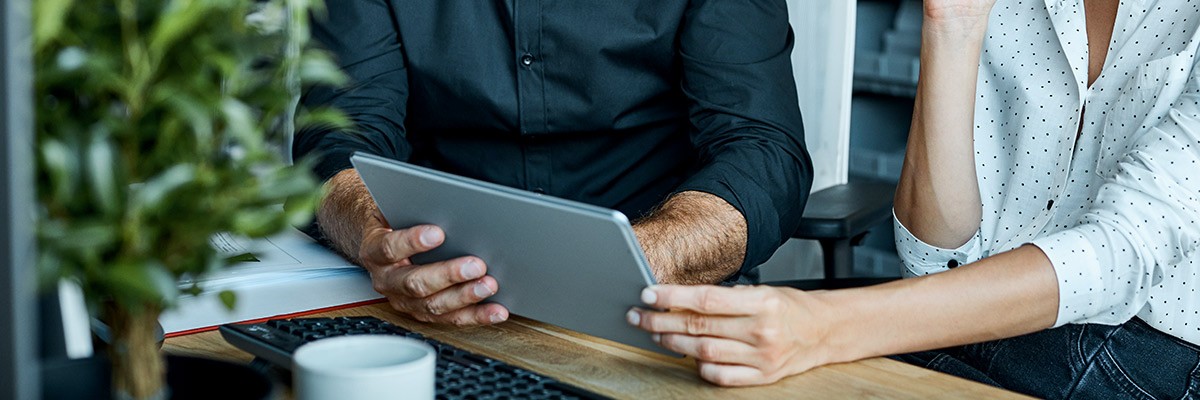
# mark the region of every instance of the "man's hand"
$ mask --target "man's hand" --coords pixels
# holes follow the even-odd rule
[[[362,266],[369,271],[375,290],[386,296],[393,308],[423,322],[445,323],[462,326],[498,323],[507,319],[508,311],[501,304],[476,304],[498,292],[498,283],[494,278],[486,275],[486,265],[482,260],[469,256],[423,265],[413,264],[409,258],[413,255],[434,249],[444,241],[444,234],[439,227],[427,225],[398,230],[389,229],[378,217],[365,231],[359,258]]]
[[[385,295],[393,308],[420,321],[460,325],[476,325],[502,322],[508,318],[508,309],[498,304],[477,304],[498,292],[498,282],[492,277],[486,275],[487,265],[477,257],[464,257],[423,265],[412,264],[410,257],[436,248],[444,242],[444,233],[439,227],[426,225],[394,230],[389,228],[355,170],[345,170],[327,182],[328,194],[318,213],[319,222],[324,233],[342,253],[352,257],[370,273],[375,290]]]
[[[702,378],[722,386],[745,386],[769,384],[827,363],[824,328],[829,326],[821,322],[814,310],[820,310],[813,296],[798,290],[761,286],[740,286],[734,287],[662,285],[644,289],[641,300],[649,306],[670,311],[664,312],[635,309],[626,314],[629,323],[652,333],[655,341],[665,348],[695,358]]]

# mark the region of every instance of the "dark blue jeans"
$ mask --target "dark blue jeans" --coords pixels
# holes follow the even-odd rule
[[[1125,324],[1117,326],[1093,325],[1070,325],[1013,338],[947,349],[894,356],[898,360],[1033,396],[1054,399],[1200,399],[1200,347],[1167,335],[1135,318]]]

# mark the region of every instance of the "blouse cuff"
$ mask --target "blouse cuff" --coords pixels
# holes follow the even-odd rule
[[[1107,303],[1104,298],[1104,282],[1097,253],[1091,243],[1083,233],[1076,230],[1066,230],[1033,240],[1031,243],[1041,249],[1051,262],[1057,277],[1059,293],[1058,314],[1054,327],[1058,327],[1101,312]]]
[[[912,277],[947,271],[947,270],[976,261],[981,258],[980,245],[980,233],[978,229],[969,241],[954,249],[943,248],[929,244],[916,237],[895,216],[895,212],[893,208],[893,215],[895,238],[898,253],[906,267],[904,273],[904,277]]]

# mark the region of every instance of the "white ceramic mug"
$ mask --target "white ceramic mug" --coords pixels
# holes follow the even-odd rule
[[[436,353],[432,347],[421,341],[400,336],[384,335],[351,335],[315,341],[297,348],[293,356],[293,386],[297,400],[308,400],[431,399],[435,398],[435,377]]]

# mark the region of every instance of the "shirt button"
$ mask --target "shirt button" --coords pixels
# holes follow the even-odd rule
[[[1052,209],[1054,202],[1053,200],[1049,200],[1046,206],[1047,211],[1048,210]]]
[[[533,63],[534,59],[533,55],[528,54],[524,54],[521,58],[520,60],[521,64],[525,66],[529,66]]]
[[[957,260],[951,259],[951,260],[947,262],[946,266],[950,269],[953,269],[959,266],[959,262]]]

